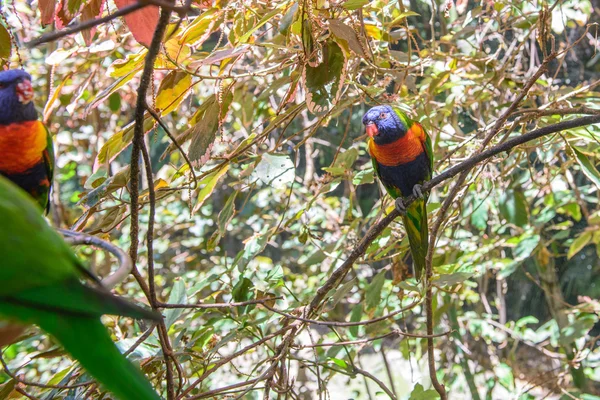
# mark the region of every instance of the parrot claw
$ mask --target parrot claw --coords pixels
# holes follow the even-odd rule
[[[418,184],[415,184],[413,188],[413,194],[416,198],[423,199],[424,197],[422,190],[422,185]]]
[[[397,197],[395,201],[395,206],[398,212],[402,215],[406,214],[406,207],[401,197]]]

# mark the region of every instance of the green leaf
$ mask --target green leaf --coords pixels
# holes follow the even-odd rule
[[[354,304],[351,314],[350,322],[358,322],[362,319],[363,311],[362,304]],[[361,326],[357,325],[354,325],[356,326],[351,326],[348,331],[350,336],[354,339],[358,337],[359,327]]]
[[[172,288],[169,296],[168,303],[171,304],[187,304],[187,297],[185,284],[184,280],[180,277],[176,277],[173,282]],[[165,323],[168,330],[173,324],[180,316],[184,310],[183,308],[168,308],[164,313]]]
[[[210,35],[221,16],[221,11],[215,8],[211,8],[195,18],[191,24],[186,27],[181,36],[180,44],[193,44],[198,45],[204,42]]]
[[[222,210],[219,212],[217,220],[217,231],[212,235],[207,244],[207,251],[211,252],[213,251],[223,235],[225,234],[227,226],[232,218],[235,211],[235,199],[239,192],[239,190],[230,195]]]
[[[130,168],[129,165],[120,170],[113,176],[107,179],[94,189],[89,192],[79,200],[78,204],[82,204],[88,207],[93,207],[101,200],[117,190],[123,188],[128,184],[130,177]]]
[[[576,158],[581,168],[583,173],[595,184],[598,189],[600,189],[600,173],[584,153],[582,153],[577,147],[571,146],[572,149],[576,156]]]
[[[355,10],[362,7],[367,4],[369,4],[371,0],[349,0],[342,4],[342,7],[348,10]]]
[[[108,68],[107,73],[110,77],[116,78],[123,77],[128,75],[134,71],[140,70],[143,66],[147,51],[145,49],[136,54],[130,54],[124,59],[118,59],[113,62]]]
[[[536,234],[528,236],[522,235],[522,238],[517,245],[513,253],[514,258],[518,261],[522,261],[529,257],[537,246],[540,240],[540,236]]]
[[[265,153],[252,173],[253,179],[258,179],[266,185],[268,185],[278,189],[287,187],[295,179],[295,170],[293,162],[288,155]]]
[[[433,389],[424,390],[423,386],[421,384],[417,383],[414,387],[410,397],[409,400],[432,400],[437,399],[439,398],[439,394]]]
[[[247,301],[252,299],[254,295],[254,291],[252,290],[254,286],[251,280],[243,276],[235,285],[232,291],[232,297],[236,302],[240,302]]]
[[[204,203],[205,201],[215,189],[216,185],[222,176],[227,172],[229,168],[229,164],[228,164],[218,170],[213,172],[204,178],[198,183],[198,187],[204,185],[201,189],[197,189],[197,197],[196,204],[193,209],[193,212],[197,212]]]
[[[130,145],[133,138],[134,130],[134,123],[132,122],[109,138],[100,149],[96,158],[95,164],[96,168],[101,165],[111,162],[126,148]],[[146,133],[151,130],[155,122],[153,118],[146,112],[143,126],[145,134]]]
[[[334,163],[329,167],[322,168],[327,172],[328,172],[334,176],[340,176],[345,175],[346,171],[351,170],[352,166],[358,157],[358,150],[355,148],[351,148],[338,155]]]
[[[382,270],[374,277],[372,281],[366,289],[366,306],[367,310],[372,309],[378,306],[380,302],[382,289],[385,282],[385,278],[386,270]]]
[[[362,170],[356,172],[353,178],[352,183],[355,185],[369,184],[374,182],[374,172],[373,168],[370,168]]]
[[[257,255],[263,251],[266,246],[270,236],[268,232],[256,234],[246,241],[244,249],[238,253],[232,265],[232,268],[237,266],[238,270],[241,272],[243,272],[250,261]]]
[[[264,15],[258,23],[253,27],[242,35],[237,41],[241,43],[246,43],[252,34],[265,24],[271,20],[274,16],[279,14],[283,14],[289,5],[286,5],[285,2],[280,2],[279,6]]]
[[[572,344],[577,340],[585,336],[594,326],[598,320],[598,317],[594,314],[584,313],[579,315],[575,321],[569,325],[563,328],[560,333],[559,344],[561,346],[566,346]]]
[[[304,68],[302,82],[306,92],[306,103],[309,110],[315,114],[322,114],[327,112],[332,106],[336,104],[341,95],[346,73],[346,57],[340,46],[334,40],[328,40],[323,46],[323,61],[318,65],[314,67],[308,65]]]
[[[528,222],[528,213],[527,215],[528,204],[524,194],[521,190],[516,190],[510,189],[500,194],[499,205],[501,214],[508,222],[520,227],[525,226]]]
[[[456,272],[451,274],[444,274],[439,276],[434,279],[436,285],[443,286],[453,286],[466,280],[475,274],[471,272]]]
[[[494,369],[494,373],[495,371],[499,383],[506,388],[510,390],[514,389],[514,378],[513,373],[511,367],[504,363],[499,363]]]
[[[405,19],[408,17],[415,16],[420,16],[420,14],[413,11],[406,11],[401,13],[393,20],[387,25],[387,28],[390,29],[398,25]]]
[[[334,308],[340,300],[344,298],[356,284],[356,278],[353,278],[353,279],[347,282],[335,291],[335,292],[332,297],[332,301],[330,305],[329,306],[330,308]]]
[[[587,245],[591,242],[593,235],[592,231],[583,231],[571,244],[568,251],[567,257],[570,259],[583,249]]]

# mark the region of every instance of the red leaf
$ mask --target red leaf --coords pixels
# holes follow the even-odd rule
[[[56,3],[56,0],[38,0],[38,8],[40,9],[41,19],[42,25],[47,25],[52,23],[54,16],[55,7]]]
[[[74,15],[70,13],[66,4],[64,3],[69,0],[63,0],[59,2],[56,8],[56,16],[55,20],[56,22],[56,26],[58,29],[62,29],[70,23],[74,17]]]
[[[126,24],[136,40],[147,47],[150,45],[159,17],[159,9],[155,6],[148,6],[129,14],[124,17]],[[115,0],[115,3],[119,9],[121,9],[129,5],[137,3],[137,0]]]
[[[102,13],[104,5],[104,0],[91,0],[85,4],[82,10],[81,15],[83,21],[99,17]],[[94,35],[96,31],[96,27],[92,27],[92,28],[82,31],[82,35],[87,46],[91,44]]]

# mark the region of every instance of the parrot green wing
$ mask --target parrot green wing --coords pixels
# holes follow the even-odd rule
[[[43,153],[43,157],[44,163],[50,186],[48,188],[47,193],[44,194],[47,198],[47,203],[44,211],[48,214],[50,206],[50,198],[49,198],[54,176],[55,160],[54,147],[51,133],[44,124],[46,132],[47,140],[47,144],[46,148]]]
[[[0,300],[0,314],[22,321],[28,321],[34,323],[57,339],[68,352],[81,363],[84,368],[119,399],[124,400],[161,400],[142,373],[127,360],[119,351],[111,339],[106,329],[98,317],[90,317],[74,314],[56,313],[54,309],[41,310],[18,304],[13,304]],[[62,292],[65,288],[55,287],[57,291]],[[62,293],[54,293],[55,296]]]
[[[0,315],[6,320],[29,324],[36,324],[56,338],[74,358],[80,361],[85,369],[120,399],[158,400],[159,398],[143,375],[118,351],[100,320],[100,315],[109,314],[156,320],[160,319],[161,315],[143,309],[112,295],[101,287],[94,288],[83,285],[78,279],[92,274],[82,274],[83,267],[62,239],[46,222],[41,215],[39,207],[30,196],[4,177],[0,177],[0,253],[4,257],[0,273]]]
[[[66,244],[41,216],[39,205],[25,192],[4,177],[0,177],[0,219],[2,223],[0,231],[0,252],[3,256],[4,261],[0,273],[0,297],[28,289],[79,277],[79,262]]]
[[[430,175],[428,179],[431,179],[433,171],[434,165],[433,147],[431,138],[425,129],[423,128],[424,133],[426,138],[425,143],[424,149],[430,163]]]

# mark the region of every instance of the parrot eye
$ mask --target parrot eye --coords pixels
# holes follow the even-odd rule
[[[384,119],[388,117],[388,114],[384,112],[383,112],[379,115],[379,119]]]

